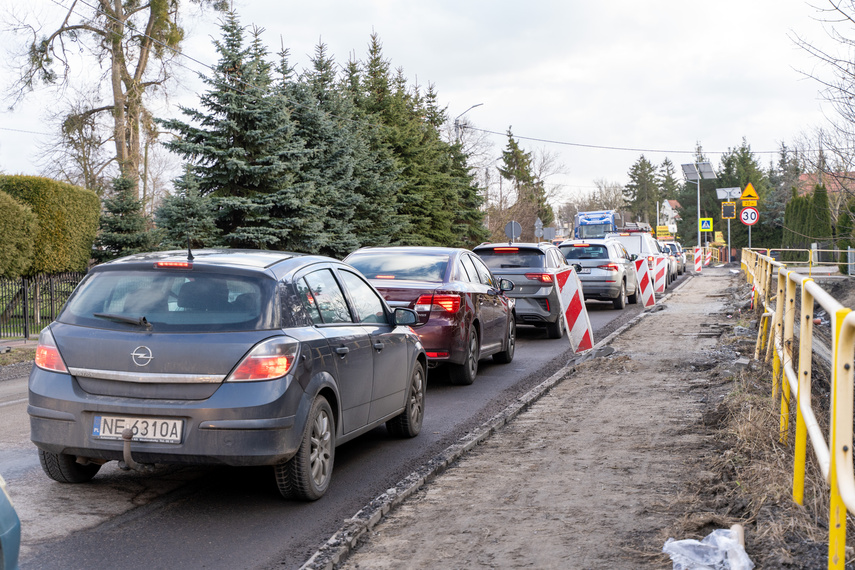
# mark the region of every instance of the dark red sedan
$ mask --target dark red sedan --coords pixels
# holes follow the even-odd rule
[[[516,330],[513,299],[504,294],[514,288],[513,283],[506,279],[497,279],[479,257],[469,250],[457,248],[402,246],[398,247],[364,248],[349,255],[345,261],[359,270],[385,298],[390,306],[412,308],[418,312],[422,325],[415,329],[423,344],[431,366],[447,365],[452,382],[459,384],[471,384],[476,377],[479,360],[491,355],[496,362],[510,363],[514,355]]]

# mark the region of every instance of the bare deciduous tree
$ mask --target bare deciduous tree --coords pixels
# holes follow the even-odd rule
[[[138,188],[140,176],[141,146],[141,131],[145,117],[145,97],[159,88],[172,76],[170,64],[183,37],[183,29],[178,25],[179,0],[154,0],[147,2],[132,0],[94,0],[90,3],[79,0],[71,0],[60,23],[45,33],[41,24],[29,18],[18,18],[12,24],[12,30],[28,38],[20,56],[20,78],[10,91],[13,104],[19,101],[40,82],[64,88],[71,82],[73,65],[81,66],[80,58],[96,63],[89,69],[103,69],[103,75],[96,80],[109,85],[110,99],[87,110],[90,115],[105,114],[112,118],[112,138],[115,148],[115,158],[120,171]],[[219,10],[227,8],[225,0],[196,0],[200,4],[209,5]],[[159,64],[153,68],[149,64],[153,61]]]

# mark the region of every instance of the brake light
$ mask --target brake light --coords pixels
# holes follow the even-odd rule
[[[432,295],[423,295],[419,297],[414,308],[418,312],[429,312],[432,310],[443,311],[451,313],[455,313],[460,309],[461,298],[459,295],[445,294],[436,294]]]
[[[35,364],[40,368],[49,371],[67,373],[68,370],[59,352],[52,334],[47,328],[40,333],[37,347],[35,355]]]
[[[256,346],[244,358],[226,381],[260,381],[276,379],[286,375],[293,367],[298,353],[299,343],[293,339],[282,337],[277,337],[263,342]]]
[[[393,275],[376,275],[375,274],[374,279],[387,279],[392,280],[390,279],[395,279],[395,276]]]
[[[609,263],[609,264],[600,265],[596,268],[611,271],[615,271],[615,272],[619,271],[619,267],[618,265],[613,263]]]
[[[435,352],[427,352],[425,353],[428,358],[448,358],[450,355],[450,353],[446,351],[439,351]]]
[[[531,280],[535,280],[547,284],[553,283],[553,275],[549,273],[526,273],[525,277]]]
[[[585,243],[578,243],[576,244],[572,244],[574,248],[575,247],[589,247],[589,244]]]
[[[516,247],[495,247],[493,252],[518,252],[520,248]]]
[[[170,262],[164,261],[154,263],[156,268],[164,268],[187,269],[192,269],[192,263],[185,261],[174,261]]]

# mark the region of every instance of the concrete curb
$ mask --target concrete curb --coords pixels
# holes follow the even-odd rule
[[[563,367],[546,380],[516,400],[510,405],[431,459],[423,466],[374,499],[344,523],[342,527],[301,566],[301,570],[333,570],[356,546],[361,538],[378,524],[386,514],[443,472],[454,462],[527,409],[540,398],[574,371],[577,359],[573,358]],[[591,352],[606,345],[619,335],[635,325],[643,318],[652,313],[652,309],[645,309],[631,320],[597,343]],[[688,279],[657,301],[657,305],[663,302],[690,281],[694,274],[688,274]]]

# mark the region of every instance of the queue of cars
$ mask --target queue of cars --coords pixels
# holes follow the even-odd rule
[[[91,480],[106,462],[116,460],[123,469],[148,470],[155,464],[223,464],[237,466],[270,465],[281,496],[311,501],[322,497],[330,485],[336,447],[384,424],[392,437],[417,437],[423,422],[427,368],[444,367],[455,384],[471,384],[476,378],[479,360],[491,356],[499,364],[513,361],[518,323],[543,327],[551,339],[565,335],[555,275],[576,269],[586,298],[610,300],[617,310],[638,300],[639,290],[631,264],[640,255],[663,255],[644,239],[571,240],[558,247],[550,243],[489,243],[474,248],[406,247],[362,248],[343,260],[276,251],[230,250],[172,251],[133,255],[95,266],[72,293],[56,320],[41,332],[29,384],[30,431],[45,475],[61,483],[81,483]]]

